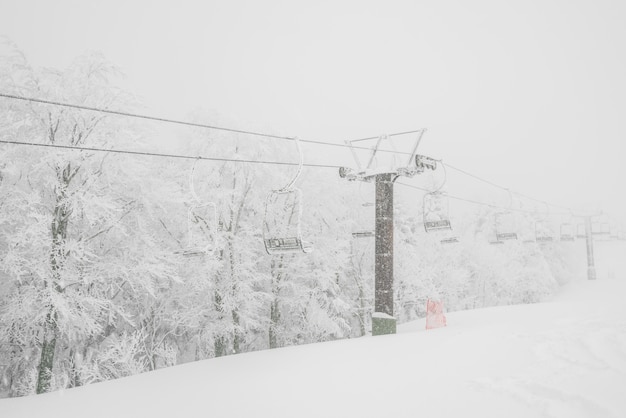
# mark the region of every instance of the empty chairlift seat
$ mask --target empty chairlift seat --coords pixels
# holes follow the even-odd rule
[[[536,240],[538,242],[550,242],[554,241],[554,233],[552,230],[550,223],[546,220],[541,220],[536,222],[535,226]]]
[[[175,253],[188,257],[198,257],[212,254],[216,246],[215,244],[217,231],[217,213],[215,204],[211,203],[193,206],[188,209],[187,220],[187,241],[186,246],[181,250]]]
[[[298,188],[292,188],[294,189],[281,191],[273,191],[267,196],[263,230],[263,236],[266,252],[271,255],[285,253],[301,252],[306,253],[313,251],[313,245],[302,239],[300,227],[302,208],[302,193]]]
[[[187,211],[187,238],[182,250],[174,252],[185,257],[201,257],[215,254],[218,230],[217,223],[217,208],[214,202],[204,202],[196,193],[194,185],[194,174],[196,165],[199,160],[195,160],[190,172],[189,181],[190,191],[194,200],[190,205]]]
[[[600,235],[602,234],[602,230],[601,223],[599,222],[594,222],[596,221],[592,222],[592,234],[595,235]]]
[[[519,238],[522,242],[527,244],[531,244],[536,242],[535,231],[535,221],[533,217],[529,214],[522,214],[521,217],[520,230],[520,234]]]
[[[573,241],[575,240],[575,236],[574,225],[570,223],[564,223],[560,225],[560,241]]]
[[[448,200],[443,194],[436,192],[429,193],[424,196],[423,207],[423,213],[424,227],[426,232],[429,232],[441,230],[450,230],[452,229],[448,211]]]
[[[267,253],[271,255],[300,252],[309,253],[313,251],[313,244],[303,240],[301,235],[302,191],[294,186],[302,170],[303,164],[303,157],[298,138],[293,138],[298,152],[299,163],[297,172],[287,185],[280,189],[271,191],[267,196],[262,231],[264,245]]]
[[[496,240],[500,242],[508,240],[518,240],[518,235],[516,225],[516,220],[514,214],[510,212],[503,212],[495,214],[495,226]]]
[[[449,203],[448,198],[445,194],[438,192],[432,192],[425,194],[423,202],[423,221],[425,230],[427,233],[436,232],[445,233],[445,231],[452,231],[452,227],[449,212]],[[445,236],[439,241],[444,244],[445,244],[458,242],[458,238],[449,233]]]

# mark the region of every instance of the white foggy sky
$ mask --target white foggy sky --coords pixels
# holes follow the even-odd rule
[[[420,150],[517,191],[562,205],[602,208],[626,221],[626,200],[624,193],[626,138],[623,117],[626,113],[626,1],[451,1],[140,1],[0,0],[0,33],[12,38],[36,66],[64,67],[85,50],[98,50],[125,72],[127,87],[142,98],[147,113],[184,119],[194,107],[210,109],[241,129],[267,128],[278,134],[333,141],[429,127]],[[333,148],[307,148],[307,161],[351,164],[348,153],[332,157]],[[472,197],[465,183],[452,184],[450,177],[449,192]]]

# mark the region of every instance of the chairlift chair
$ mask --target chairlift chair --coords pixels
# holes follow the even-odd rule
[[[602,220],[592,222],[592,235],[596,237],[596,239],[601,240],[608,240],[610,236],[610,224]]]
[[[370,229],[359,229],[352,232],[353,239],[354,238],[367,238],[374,237],[375,235],[375,231]],[[365,203],[362,203],[362,207],[368,208],[376,205],[374,203],[365,201]],[[373,220],[368,217],[367,223],[370,225],[375,221]],[[371,214],[373,211],[370,210],[369,213]]]
[[[535,238],[537,242],[550,242],[554,241],[554,235],[547,220],[541,220],[536,222],[535,227]]]
[[[299,252],[308,253],[313,251],[313,245],[303,240],[300,231],[300,225],[302,209],[302,193],[300,189],[295,188],[283,191],[277,190],[273,191],[267,196],[264,220],[263,233],[264,244],[267,253],[271,255],[277,254]]]
[[[520,238],[523,244],[531,244],[536,243],[536,236],[534,230],[530,231],[532,232],[522,233],[522,234]]]
[[[188,257],[197,257],[209,255],[215,250],[215,238],[217,230],[217,211],[215,203],[207,203],[205,204],[191,206],[188,210],[187,219],[187,243],[186,247],[175,253]]]
[[[443,230],[452,230],[448,212],[448,200],[441,192],[432,192],[425,195],[423,201],[423,218],[425,231],[428,232]]]
[[[375,232],[371,230],[360,230],[352,233],[352,236],[355,238],[368,238],[373,237],[375,236]]]
[[[534,227],[535,223],[534,218],[530,214],[524,213],[519,215],[519,234],[518,239],[523,243],[528,244],[535,243],[535,231]]]
[[[296,174],[287,185],[280,189],[273,190],[267,195],[262,233],[266,252],[270,255],[301,252],[308,253],[313,252],[313,245],[309,242],[303,240],[301,234],[302,196],[301,190],[293,186],[301,173],[303,162],[303,158],[298,138],[294,138],[299,156],[299,165]]]
[[[495,226],[496,240],[501,242],[508,240],[518,240],[518,234],[515,225],[515,219],[514,215],[510,212],[503,212],[499,213],[496,213],[494,217],[495,219]]]
[[[440,192],[430,192],[425,195],[423,201],[423,222],[426,233],[446,231],[452,231],[449,213],[449,202],[447,196]],[[445,244],[458,242],[458,238],[454,236],[449,236],[442,239],[440,242]]]
[[[211,255],[216,250],[217,226],[217,208],[214,202],[203,202],[196,193],[194,185],[194,176],[196,165],[199,159],[196,159],[191,167],[189,178],[189,188],[194,200],[187,210],[187,241],[185,247],[174,253],[187,257],[196,257]]]
[[[579,238],[586,238],[586,228],[584,224],[577,224],[576,229],[576,237]]]
[[[504,241],[499,240],[493,236],[489,237],[489,244],[495,245],[504,244]]]
[[[592,222],[592,235],[600,235],[602,234],[602,230],[601,223],[597,221],[593,221],[595,222]]]
[[[560,241],[575,241],[574,225],[570,223],[564,223],[560,225]]]

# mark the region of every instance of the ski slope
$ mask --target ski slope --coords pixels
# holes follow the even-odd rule
[[[605,243],[599,258],[599,279],[595,281],[579,280],[564,286],[552,300],[540,304],[499,307],[447,314],[448,327],[424,331],[424,319],[401,326],[397,335],[364,338],[244,354],[192,363],[118,380],[37,396],[0,400],[0,417],[92,417],[395,417],[626,417],[626,280],[624,243]]]

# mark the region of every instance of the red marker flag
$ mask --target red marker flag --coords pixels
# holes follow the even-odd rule
[[[443,301],[435,301],[428,299],[427,304],[426,329],[432,329],[446,326],[446,318],[443,312]]]

